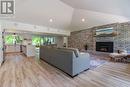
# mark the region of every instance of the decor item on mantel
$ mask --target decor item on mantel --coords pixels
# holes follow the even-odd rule
[[[87,44],[84,46],[86,51],[88,50],[88,45]]]
[[[96,32],[95,36],[98,37],[113,37],[119,35],[119,33],[112,28],[105,28],[103,29],[97,29]]]
[[[113,31],[112,36],[116,36],[121,34],[118,32],[114,32]]]

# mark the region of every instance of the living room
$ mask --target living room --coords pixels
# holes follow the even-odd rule
[[[0,87],[63,87],[130,87],[130,24],[130,13],[129,11],[130,1],[126,0],[97,0],[99,1],[91,0],[52,0],[40,0],[36,1],[32,0],[11,0],[7,1],[3,0],[0,3],[0,53]]]

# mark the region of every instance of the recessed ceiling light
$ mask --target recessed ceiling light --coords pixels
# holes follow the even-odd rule
[[[85,19],[83,17],[81,21],[84,22],[85,22]]]
[[[53,19],[49,19],[49,22],[53,22]]]

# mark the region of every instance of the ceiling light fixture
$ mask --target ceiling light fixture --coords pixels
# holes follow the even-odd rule
[[[81,21],[84,22],[85,22],[85,19],[83,17]]]
[[[53,22],[53,19],[49,19],[49,22]]]

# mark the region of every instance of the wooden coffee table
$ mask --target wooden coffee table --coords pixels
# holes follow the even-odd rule
[[[130,54],[129,55],[128,53],[127,58],[130,58]]]

